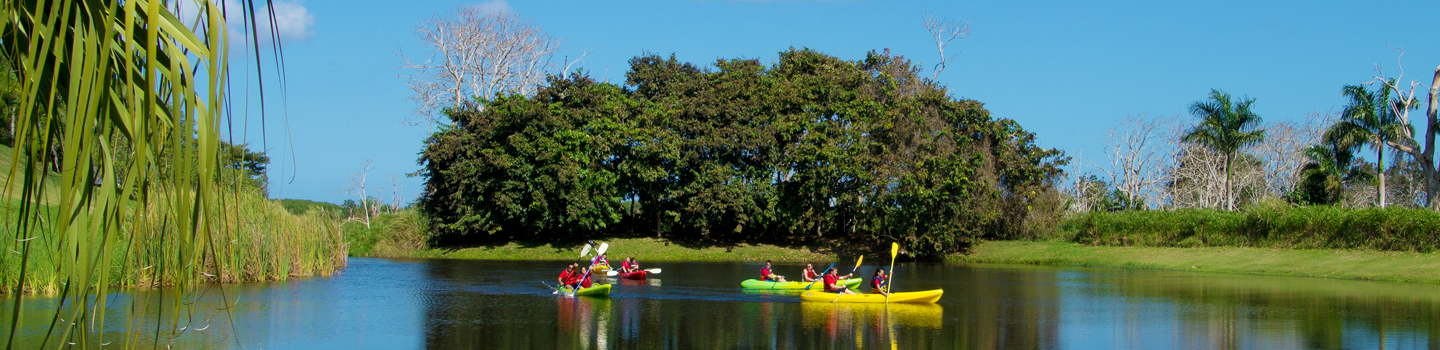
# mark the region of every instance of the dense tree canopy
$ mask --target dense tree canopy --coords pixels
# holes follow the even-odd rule
[[[870,53],[864,60],[848,61],[809,50],[790,49],[768,68],[757,60],[720,60],[708,68],[654,55],[633,58],[625,86],[597,82],[582,73],[551,78],[531,96],[505,95],[483,102],[484,108],[447,110],[452,124],[429,137],[420,160],[427,187],[420,202],[441,244],[494,241],[563,239],[594,235],[655,235],[723,241],[808,241],[834,238],[857,244],[879,246],[898,241],[914,256],[933,257],[966,249],[976,238],[1024,235],[1033,216],[1053,216],[1060,204],[1041,198],[1057,198],[1054,183],[1067,159],[1060,151],[1037,148],[1033,135],[1011,120],[992,118],[978,101],[951,98],[941,86],[917,76],[919,69],[903,57]]]

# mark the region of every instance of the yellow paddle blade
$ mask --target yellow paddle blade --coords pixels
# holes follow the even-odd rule
[[[892,245],[891,254],[893,260],[898,254],[898,248],[899,250],[898,242],[892,242]]]
[[[863,260],[864,256],[862,255],[857,259],[856,268],[857,270],[858,268],[858,267],[862,265]]]

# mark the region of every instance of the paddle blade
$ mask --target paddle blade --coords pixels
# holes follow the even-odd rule
[[[582,257],[586,256],[591,248],[591,245],[587,243],[588,244],[585,244],[580,255]]]
[[[662,270],[663,269],[657,268],[654,268],[650,269],[646,269],[645,271],[650,274],[660,274]]]
[[[612,270],[610,270],[606,272],[607,277],[608,276],[612,276],[610,277],[616,276],[619,274],[618,271]]]
[[[854,268],[858,269],[858,267],[862,265],[864,256],[862,254],[857,260],[856,267]]]
[[[598,249],[597,250],[597,255],[601,255],[605,253],[608,248],[608,243],[601,243]]]
[[[892,247],[891,252],[892,260],[895,259],[898,254],[898,248],[899,250],[898,242],[892,242]]]

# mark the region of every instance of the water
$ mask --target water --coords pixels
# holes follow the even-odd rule
[[[450,260],[400,260],[353,258],[343,273],[334,277],[211,287],[195,300],[176,304],[164,290],[114,294],[106,338],[111,345],[163,343],[181,348],[328,349],[411,348],[621,349],[768,348],[1002,348],[1006,349],[1223,348],[1440,348],[1440,286],[1290,277],[1235,275],[1145,270],[1064,268],[998,265],[899,264],[895,278],[897,291],[943,288],[946,295],[935,305],[856,305],[801,302],[790,292],[740,290],[737,283],[758,274],[761,263],[652,263],[665,271],[644,282],[618,281],[609,298],[568,298],[552,295],[549,286],[565,262],[505,262]],[[29,298],[19,339],[26,349],[43,339],[53,298]],[[191,315],[178,322],[156,323],[156,314],[174,312],[178,304]],[[776,264],[778,273],[798,277],[800,265]],[[13,300],[3,300],[1,325],[7,330]],[[130,323],[124,316],[135,301],[142,316]],[[867,278],[873,265],[860,269]]]

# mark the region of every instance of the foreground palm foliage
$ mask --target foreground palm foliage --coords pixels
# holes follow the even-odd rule
[[[16,330],[25,322],[50,322],[42,343],[52,347],[70,343],[85,347],[103,345],[107,306],[112,284],[180,286],[179,292],[166,295],[180,301],[188,296],[188,288],[202,282],[277,278],[302,273],[325,273],[345,263],[339,237],[283,238],[301,228],[336,233],[304,222],[313,219],[276,220],[262,227],[251,223],[286,211],[236,183],[220,188],[219,127],[227,76],[227,41],[223,11],[215,1],[193,1],[196,17],[181,19],[167,9],[181,6],[167,1],[69,0],[17,0],[0,4],[0,44],[19,81],[20,91],[14,112],[13,149],[5,192],[14,198],[6,208],[5,249],[0,265],[17,269],[5,272],[6,292],[54,291],[64,302],[51,314],[26,316],[25,298],[11,297],[6,348],[17,347]],[[180,318],[183,310],[166,309],[163,317]],[[259,5],[245,2],[250,18]],[[307,254],[316,258],[296,260],[289,257]]]
[[[916,76],[919,69],[903,57],[872,53],[860,61],[847,61],[808,50],[789,50],[770,68],[755,60],[721,60],[711,70],[654,55],[632,59],[626,86],[597,82],[581,74],[553,78],[533,95],[499,96],[478,108],[449,110],[454,125],[431,136],[421,157],[428,186],[420,204],[441,244],[495,241],[568,239],[598,235],[642,235],[727,242],[747,241],[792,242],[838,239],[879,249],[898,240],[912,256],[932,258],[967,249],[978,237],[1017,237],[1031,232],[1035,220],[1053,219],[1060,205],[1053,183],[1066,159],[1059,151],[1037,147],[1033,135],[1011,120],[992,117],[979,101],[952,98],[939,84]]]

